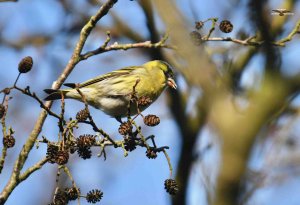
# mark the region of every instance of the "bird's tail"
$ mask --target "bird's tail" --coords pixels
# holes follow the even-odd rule
[[[45,89],[44,92],[46,92],[48,95],[44,100],[48,101],[53,100],[57,100],[62,98],[62,94],[64,96],[66,96],[66,93],[69,91],[65,90],[61,90],[49,89]]]

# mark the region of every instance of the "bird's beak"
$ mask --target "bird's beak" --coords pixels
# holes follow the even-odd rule
[[[169,77],[167,80],[167,85],[172,88],[175,89],[177,88],[177,86],[174,80],[174,79]]]

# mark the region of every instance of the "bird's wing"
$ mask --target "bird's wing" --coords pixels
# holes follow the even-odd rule
[[[126,67],[118,70],[107,73],[108,74],[101,75],[95,78],[84,82],[79,85],[79,88],[85,87],[101,81],[106,79],[113,78],[121,76],[128,75],[134,70],[137,68],[140,68],[137,66],[129,66],[131,67]]]

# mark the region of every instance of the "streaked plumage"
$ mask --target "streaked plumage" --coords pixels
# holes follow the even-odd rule
[[[147,96],[154,102],[160,95],[164,89],[168,86],[176,89],[176,84],[173,78],[173,73],[170,65],[163,61],[151,61],[146,63],[141,66],[132,66],[123,68],[97,77],[77,85],[78,87],[85,97],[89,105],[101,110],[107,114],[119,120],[123,117],[127,116],[129,100],[133,91],[133,87],[138,79],[140,79],[136,87],[136,91],[137,97]],[[57,90],[47,89],[44,91],[49,94],[44,100],[55,100],[61,98],[61,93],[67,98],[75,99],[81,101],[83,100],[78,92],[75,88],[75,84],[64,84],[72,89]],[[137,112],[137,109],[134,103],[132,103],[130,114],[134,116]],[[141,112],[149,106],[140,107]]]

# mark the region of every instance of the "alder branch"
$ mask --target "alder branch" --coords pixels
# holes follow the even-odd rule
[[[241,39],[237,39],[229,37],[212,37],[208,38],[204,37],[201,38],[202,41],[228,41],[242,45],[257,46],[259,46],[263,44],[263,41],[261,41],[257,42],[251,40],[255,38],[255,35],[254,37],[250,37],[246,39],[242,40]]]
[[[50,101],[45,103],[34,94],[30,92],[29,88],[23,89],[17,87],[15,83],[12,89],[16,89],[24,94],[33,98],[38,101],[43,109],[40,114],[38,119],[36,122],[34,127],[15,162],[11,177],[0,195],[0,204],[4,204],[16,186],[26,179],[34,172],[42,168],[44,164],[48,161],[46,157],[36,164],[29,168],[22,174],[21,172],[30,152],[32,149],[40,133],[48,114],[60,119],[60,124],[64,124],[61,122],[64,118],[63,114],[64,110],[62,106],[61,117],[51,111],[52,101]],[[99,10],[95,16],[92,16],[88,23],[83,28],[81,31],[79,40],[75,48],[72,56],[66,67],[58,78],[53,84],[52,89],[58,89],[80,61],[84,59],[81,54],[84,45],[91,31],[102,17],[105,16],[110,9],[118,0],[108,0]],[[89,56],[85,56],[87,58],[94,55],[114,50],[126,50],[132,48],[175,48],[165,44],[168,37],[166,34],[158,43],[151,43],[150,41],[140,42],[142,43],[126,44],[120,45],[116,43],[112,45],[108,46],[110,39],[109,34],[108,37],[102,46],[96,52]],[[137,145],[141,144],[149,149],[150,148],[156,152],[165,152],[166,146],[158,148],[149,146],[141,134],[141,138],[133,139],[139,142],[135,144]],[[124,143],[116,145],[113,140],[110,139],[109,136],[97,129],[104,137],[110,141],[110,143],[116,147],[124,146]],[[97,125],[91,124],[95,127]],[[20,73],[18,77],[19,79]]]
[[[49,115],[50,115],[58,119],[60,119],[60,116],[59,116],[55,113],[51,111],[49,107],[44,104],[42,100],[38,97],[37,96],[35,93],[36,92],[31,93],[30,88],[28,85],[25,89],[22,89],[18,87],[15,85],[13,88],[21,92],[26,95],[31,97],[37,101],[39,102],[41,108],[45,109]]]
[[[241,54],[239,56],[235,61],[231,64],[229,72],[229,76],[233,76],[231,78],[231,82],[230,82],[232,87],[237,87],[238,82],[241,77],[242,73],[253,57],[256,55],[259,48],[258,46],[249,46],[247,50]],[[277,19],[272,21],[272,28],[271,26],[272,32],[276,37],[282,34],[283,28],[283,27],[287,21],[288,18],[279,18]],[[288,10],[293,10],[296,4],[297,3],[293,0],[288,0],[284,2],[278,7],[286,8]],[[258,31],[257,35],[259,40],[262,40],[261,35]]]
[[[296,24],[292,31],[290,32],[288,36],[276,42],[277,44],[281,46],[285,46],[285,43],[292,40],[295,35],[300,33],[300,19]]]
[[[2,149],[2,154],[0,160],[0,175],[2,171],[2,170],[4,166],[5,161],[7,154],[7,148],[5,145]]]
[[[210,18],[207,20],[205,21],[211,21],[212,23],[212,25],[210,29],[208,34],[204,37],[202,38],[206,40],[210,38],[211,35],[215,29],[216,23],[218,19],[216,18]]]
[[[265,43],[262,39],[262,41],[258,41],[252,40],[256,38],[256,36],[253,36],[243,40],[229,37],[214,37],[206,38],[205,36],[200,39],[203,41],[228,41],[242,45],[249,46],[260,46]],[[299,33],[300,29],[300,19],[296,24],[293,29],[288,35],[288,36],[282,39],[271,43],[274,46],[279,46],[283,47],[287,44],[285,43],[288,42],[292,40],[295,35]]]
[[[134,48],[162,48],[175,49],[177,48],[171,45],[165,44],[166,40],[168,39],[168,35],[166,33],[160,41],[156,43],[152,43],[151,41],[147,41],[143,42],[128,44],[119,44],[116,42],[113,44],[109,46],[107,46],[108,42],[111,40],[109,35],[108,33],[108,37],[105,42],[102,46],[94,50],[81,55],[80,60],[85,60],[90,57],[99,54],[104,53],[109,51],[122,50],[126,50]]]
[[[16,186],[24,180],[20,180],[20,173],[37,138],[41,131],[48,113],[43,109],[40,114],[36,123],[26,142],[23,147],[15,163],[12,174],[8,182],[3,190],[0,195],[0,204],[4,204]],[[53,85],[53,89],[58,89],[63,83],[73,70],[77,64],[80,60],[80,54],[87,39],[92,30],[100,19],[107,14],[109,10],[113,7],[117,0],[107,0],[100,8],[95,15],[90,18],[90,19],[81,30],[80,37],[78,43],[77,43],[71,58],[67,65],[60,75],[57,80]],[[52,101],[48,101],[45,105],[49,110],[52,105]]]
[[[23,174],[20,175],[19,179],[20,181],[24,181],[26,179],[34,172],[42,168],[42,166],[49,160],[46,158],[44,158],[38,162],[34,165],[26,170]]]
[[[5,108],[5,111],[4,112],[1,120],[2,130],[3,140],[4,138],[7,134],[7,128],[6,123],[5,119],[6,121],[6,116],[8,108],[8,103],[9,97],[7,96],[5,96],[3,100],[3,104]],[[7,154],[7,146],[3,146],[2,150],[2,154],[0,160],[0,175],[4,166],[5,161]]]

